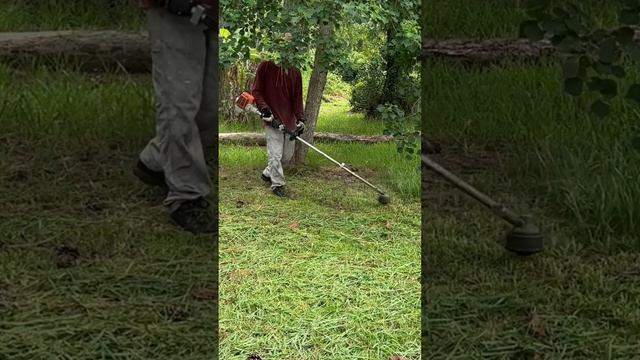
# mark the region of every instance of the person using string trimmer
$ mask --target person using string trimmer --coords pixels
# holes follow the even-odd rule
[[[300,71],[293,66],[287,68],[278,65],[271,61],[263,61],[258,66],[251,92],[254,98],[264,124],[266,139],[268,162],[261,176],[264,181],[270,184],[273,194],[282,197],[286,196],[284,169],[290,166],[295,147],[295,141],[286,131],[301,135],[305,128],[305,121],[302,94],[302,77]]]

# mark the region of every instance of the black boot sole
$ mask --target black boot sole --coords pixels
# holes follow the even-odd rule
[[[133,173],[139,180],[148,185],[153,186],[157,186],[166,189],[167,187],[165,180],[164,174],[161,172],[156,172],[149,169],[140,161],[133,167]]]

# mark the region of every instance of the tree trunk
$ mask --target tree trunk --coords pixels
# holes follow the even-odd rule
[[[356,143],[369,144],[384,143],[393,141],[393,137],[384,135],[356,135],[346,134],[324,133],[315,133],[313,139],[315,141],[349,143]],[[266,146],[266,141],[264,133],[220,133],[218,138],[220,143],[229,143],[245,145],[251,145]]]
[[[401,70],[397,63],[396,59],[393,53],[389,48],[390,44],[396,36],[396,24],[390,23],[386,27],[386,35],[387,47],[385,56],[386,72],[383,87],[382,95],[380,100],[381,102],[393,104],[399,106],[402,110],[407,111],[406,102],[399,96],[398,87],[401,76]]]
[[[321,41],[316,47],[314,57],[314,64],[309,83],[305,107],[306,128],[301,137],[308,142],[312,142],[322,100],[322,97],[326,83],[328,71],[326,67],[326,54],[325,47],[321,42],[330,39],[333,35],[333,24],[329,23],[320,27],[319,34]],[[305,161],[308,151],[308,147],[296,141],[296,145],[293,162],[295,164],[301,164]]]

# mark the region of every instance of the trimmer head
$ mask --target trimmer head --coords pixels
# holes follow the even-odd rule
[[[391,201],[391,199],[389,195],[385,194],[381,195],[378,198],[379,203],[383,204],[384,205],[389,204]]]
[[[521,256],[529,256],[543,251],[543,238],[538,227],[529,222],[526,222],[520,226],[516,226],[507,233],[506,238],[505,248]]]

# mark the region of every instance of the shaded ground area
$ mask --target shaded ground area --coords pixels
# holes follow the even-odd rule
[[[423,215],[427,226],[422,232],[427,244],[427,330],[425,359],[555,359],[636,358],[640,350],[635,333],[640,332],[640,255],[636,252],[608,246],[612,239],[602,239],[599,245],[584,246],[575,228],[555,215],[558,211],[544,205],[545,199],[535,197],[530,190],[537,184],[517,185],[505,174],[509,173],[508,153],[503,149],[445,144],[441,155],[431,157],[477,187],[519,211],[532,213],[544,232],[547,248],[544,253],[528,258],[519,258],[504,251],[501,241],[507,227],[482,207],[429,171],[424,172],[423,192],[426,202]]]
[[[15,359],[157,359],[162,358],[211,359],[216,350],[214,340],[215,308],[215,256],[212,236],[195,237],[183,233],[168,223],[165,211],[161,204],[162,196],[138,183],[129,172],[138,148],[118,143],[91,143],[81,148],[68,146],[64,140],[48,141],[3,135],[0,140],[0,203],[0,358]]]
[[[308,167],[287,173],[291,198],[283,200],[272,195],[259,176],[261,167],[246,165],[246,160],[236,158],[235,162],[221,162],[220,205],[221,212],[220,277],[221,359],[245,359],[250,354],[258,354],[264,359],[387,359],[399,354],[408,359],[418,359],[420,335],[419,200],[397,200],[386,208],[378,204],[376,194],[340,170],[330,166]],[[375,172],[357,167],[360,174],[377,183],[383,182]]]

